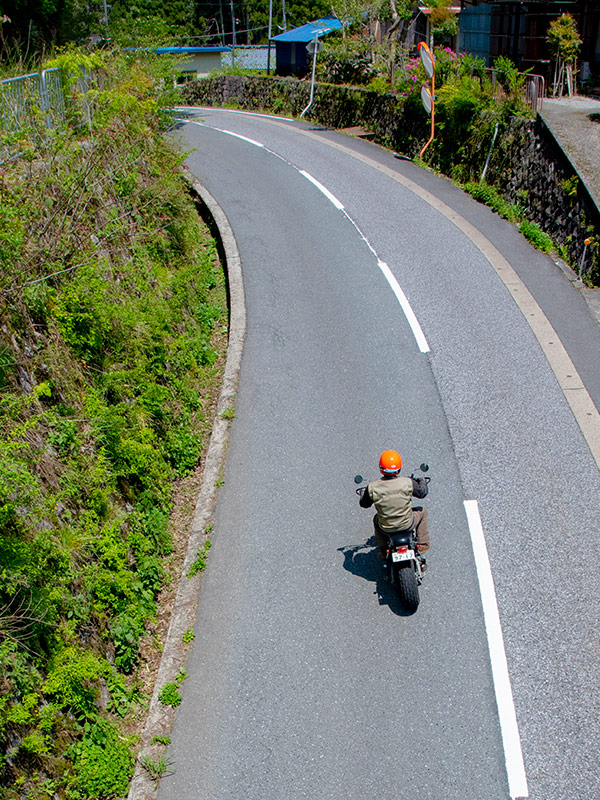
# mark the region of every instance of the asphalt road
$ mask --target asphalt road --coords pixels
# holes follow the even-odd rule
[[[274,123],[261,117],[208,110],[179,131],[190,171],[223,206],[241,252],[249,325],[236,412],[191,656],[170,752],[175,773],[161,783],[159,800],[364,800],[494,800],[527,794],[534,800],[593,800],[600,796],[598,701],[598,506],[600,474],[563,394],[527,322],[481,251],[439,212],[372,164],[380,162],[422,184],[492,233],[530,284],[538,280],[532,266],[541,259],[513,230],[446,183],[370,145],[327,132],[306,136],[309,125]],[[389,446],[401,450],[408,472],[426,459],[432,476],[429,508],[432,549],[418,613],[406,616],[385,582],[372,545],[370,514],[358,508],[352,476],[375,477],[378,454]],[[477,573],[463,501],[478,500],[495,585],[527,783],[507,773],[503,742]],[[571,305],[570,323],[587,332],[569,350],[593,397],[598,389],[598,331],[574,288],[545,262],[539,292],[546,314],[559,316],[563,294]],[[387,263],[414,310],[429,346],[422,349],[377,261]],[[305,170],[345,206],[346,215],[299,170]],[[374,163],[329,146],[339,140]],[[214,129],[226,129],[266,145],[270,150]]]

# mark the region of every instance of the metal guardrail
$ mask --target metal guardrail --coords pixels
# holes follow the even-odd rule
[[[534,112],[541,112],[545,95],[545,80],[543,76],[528,73],[526,74],[525,93],[525,97],[527,104],[531,107]]]
[[[525,78],[523,90],[524,94],[524,99],[527,105],[535,112],[541,112],[545,95],[545,80],[543,76],[530,73],[516,73],[521,77]],[[497,84],[496,71],[493,67],[487,70],[491,75],[492,83],[495,87]]]
[[[0,81],[0,128],[7,132],[16,132],[34,126],[38,112],[45,114],[47,127],[51,127],[57,124],[63,124],[66,118],[64,96],[59,68],[44,70],[40,73],[29,74]]]

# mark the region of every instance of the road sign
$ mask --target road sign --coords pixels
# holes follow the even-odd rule
[[[316,39],[314,39],[308,43],[306,47],[307,50],[310,55],[314,55],[316,51],[317,54],[321,52],[323,48],[323,43]]]

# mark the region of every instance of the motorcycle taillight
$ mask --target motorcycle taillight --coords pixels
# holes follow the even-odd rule
[[[401,546],[397,547],[397,552],[402,553],[403,553],[407,552],[408,548],[405,544],[404,546]]]

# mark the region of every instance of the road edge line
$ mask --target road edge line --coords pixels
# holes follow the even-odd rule
[[[201,583],[201,574],[188,579],[188,572],[206,538],[205,530],[213,516],[218,496],[218,480],[225,461],[229,440],[230,420],[221,415],[235,402],[239,380],[242,355],[246,332],[246,310],[241,261],[236,241],[228,219],[216,200],[201,184],[190,176],[186,177],[190,186],[214,222],[224,253],[224,268],[227,278],[229,302],[229,339],[224,373],[189,538],[167,634],[139,748],[134,771],[126,800],[155,800],[159,787],[144,766],[143,757],[153,761],[165,755],[164,745],[152,745],[153,736],[169,736],[175,717],[175,709],[161,704],[158,698],[160,689],[166,682],[174,682],[178,673],[184,668],[189,652],[183,641],[183,632],[194,627]]]
[[[518,726],[495,588],[486,542],[477,500],[465,500],[464,504],[474,556],[482,605],[499,720],[504,751],[510,798],[514,800],[518,798],[528,798],[529,794]]]

